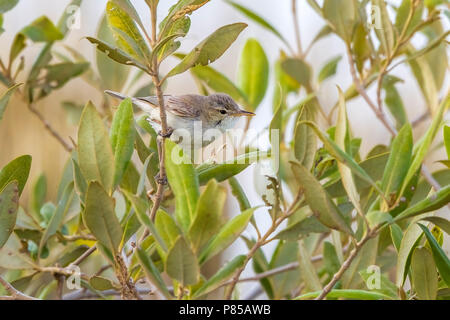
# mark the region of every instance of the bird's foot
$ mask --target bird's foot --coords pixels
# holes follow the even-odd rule
[[[156,182],[160,185],[167,185],[168,183],[167,176],[161,177],[160,178],[160,173],[159,173],[154,177]]]
[[[170,127],[168,127],[167,131],[164,135],[162,131],[159,131],[158,134],[160,136],[163,138],[170,138],[172,134],[174,131],[174,129]]]

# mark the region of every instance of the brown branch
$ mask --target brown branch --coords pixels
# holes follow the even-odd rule
[[[4,296],[0,297],[0,300],[39,300],[39,299],[26,295],[22,293],[16,289],[9,283],[0,276],[0,284],[2,284],[5,289],[10,295],[11,296]]]
[[[164,98],[162,87],[163,82],[160,80],[158,59],[157,55],[154,55],[152,63],[152,69],[150,73],[155,87],[160,112],[161,128],[161,133],[157,140],[160,165],[159,172],[159,178],[157,182],[158,186],[155,200],[149,217],[154,221],[157,212],[163,200],[164,194],[164,188],[167,180],[165,165],[165,139],[168,134],[167,116],[166,114]],[[157,45],[157,17],[156,10],[152,10],[151,18],[152,26],[152,35],[153,47]]]
[[[230,300],[234,289],[239,280],[240,275],[241,275],[248,263],[253,257],[257,250],[263,246],[268,243],[268,239],[273,232],[278,228],[281,223],[287,219],[290,215],[294,213],[296,208],[302,197],[303,193],[300,189],[295,198],[288,209],[277,219],[273,220],[271,227],[267,231],[262,238],[259,238],[249,252],[246,257],[243,264],[235,273],[234,277],[228,282],[229,286],[225,295],[225,300]]]
[[[352,262],[358,254],[361,249],[367,241],[374,237],[378,234],[378,229],[373,229],[366,234],[357,244],[356,242],[355,248],[351,251],[349,256],[344,262],[339,270],[334,274],[332,279],[324,288],[318,297],[315,298],[315,300],[321,300],[325,299],[328,294],[333,288],[336,284],[341,278],[345,272],[350,266]]]
[[[73,149],[61,136],[52,126],[45,118],[42,113],[38,110],[37,110],[33,104],[34,103],[28,103],[27,105],[29,110],[38,117],[38,118],[43,124],[46,130],[63,146],[66,151],[71,152]]]
[[[82,262],[94,252],[96,251],[97,247],[94,245],[86,251],[72,263],[69,265],[78,265]]]

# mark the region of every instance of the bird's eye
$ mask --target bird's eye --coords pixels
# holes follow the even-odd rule
[[[223,115],[227,114],[226,110],[222,110],[224,109],[220,110],[220,113]]]

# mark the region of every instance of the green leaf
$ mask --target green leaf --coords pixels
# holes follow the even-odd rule
[[[177,239],[181,234],[181,232],[174,220],[172,216],[165,212],[166,211],[159,210],[156,216],[155,223],[155,227],[158,233],[164,242],[166,247],[162,249],[166,251],[171,247],[172,247]]]
[[[191,68],[191,72],[194,76],[202,81],[210,88],[216,92],[225,93],[229,95],[238,103],[248,106],[247,98],[243,92],[237,87],[224,75],[213,68],[209,66],[195,66],[197,67]]]
[[[314,162],[314,158],[317,147],[317,139],[314,133],[314,130],[303,123],[303,121],[313,121],[315,116],[314,117],[314,112],[312,109],[313,104],[307,103],[300,109],[298,117],[294,132],[294,153],[295,157],[301,164],[307,168],[311,168]],[[289,112],[292,108],[288,110]]]
[[[84,204],[86,194],[88,186],[85,178],[84,177],[78,164],[75,160],[72,159],[73,171],[74,186],[76,191],[79,196],[81,202]]]
[[[382,50],[386,57],[390,57],[394,48],[395,44],[395,38],[394,29],[388,14],[386,2],[383,0],[372,0],[372,5],[379,9],[380,15],[381,24],[381,28],[375,28],[375,32],[380,42]]]
[[[64,36],[61,32],[46,16],[42,16],[34,21],[28,26],[22,29],[21,33],[26,36],[34,42],[51,42],[59,40],[62,40]]]
[[[310,255],[306,248],[303,240],[299,240],[299,265],[301,274],[303,278],[308,289],[316,291],[321,290],[322,286],[318,276],[312,263]]]
[[[335,139],[337,146],[343,150],[346,150],[350,137],[350,130],[348,127],[348,122],[345,99],[344,94],[339,87],[339,97],[338,118],[335,133]],[[353,175],[351,169],[340,161],[337,165],[340,174],[342,183],[351,202],[357,211],[360,216],[364,216],[360,203],[360,197],[357,189],[355,183]]]
[[[71,207],[74,196],[74,184],[70,183],[65,189],[64,193],[57,206],[48,224],[48,225],[43,234],[39,245],[38,256],[39,258],[42,254],[42,250],[50,237],[56,233],[61,226],[66,215]]]
[[[78,133],[78,153],[80,169],[88,182],[93,181],[100,181],[109,194],[112,191],[114,175],[114,157],[107,131],[101,118],[94,105],[89,101],[82,113]]]
[[[19,0],[0,0],[0,14],[4,13],[11,10],[18,4]]]
[[[295,80],[299,84],[303,86],[308,88],[310,85],[312,75],[312,71],[310,65],[300,59],[296,58],[287,58],[281,62],[281,67],[285,73]]]
[[[135,126],[133,114],[133,109],[131,99],[125,99],[120,105],[114,117],[111,125],[110,138],[115,161],[114,178],[113,187],[120,183],[122,177],[131,159],[134,150],[135,130]]]
[[[156,241],[164,251],[167,251],[168,247],[159,234],[150,218],[147,214],[148,208],[148,202],[138,197],[127,191],[123,190],[123,193],[127,198],[130,202],[133,208],[136,213],[139,220],[152,234]],[[163,211],[162,210],[158,210],[156,217]]]
[[[46,95],[52,90],[58,89],[64,86],[66,83],[82,74],[87,70],[88,70],[90,65],[89,62],[74,63],[70,62],[64,62],[53,65],[49,65],[44,68],[47,72],[44,78],[44,87],[40,97],[42,97]]]
[[[237,156],[235,159],[226,161],[223,163],[216,164],[206,163],[199,165],[196,169],[200,185],[204,185],[205,184],[212,179],[216,179],[219,183],[220,182],[224,181],[238,174],[247,168],[253,163],[268,157],[268,152],[258,152],[256,151]]]
[[[239,88],[245,93],[252,108],[250,111],[255,111],[258,106],[259,106],[265,95],[267,90],[269,78],[269,63],[263,48],[256,39],[248,39],[242,51],[239,64],[238,83]]]
[[[385,103],[391,114],[394,118],[396,122],[396,127],[399,131],[408,121],[407,115],[406,113],[402,99],[395,85],[395,80],[390,80],[389,76],[384,78],[383,84],[383,88],[385,92]]]
[[[12,161],[5,166],[0,172],[0,190],[4,188],[7,184],[14,180],[18,182],[19,195],[21,195],[29,175],[31,164],[32,159],[30,155],[26,155],[17,158]]]
[[[216,60],[228,49],[238,36],[247,26],[245,23],[235,23],[220,28],[209,36],[198,45],[175,67],[168,73],[167,77],[169,77],[182,73],[195,66],[200,65],[208,65]]]
[[[15,37],[12,45],[10,49],[9,61],[9,65],[11,66],[15,60],[26,47],[26,39],[24,35],[20,33],[18,33]]]
[[[403,232],[401,228],[396,224],[395,223],[391,225],[390,226],[390,232],[392,240],[392,244],[393,243],[395,248],[397,251],[397,253],[400,249],[401,242],[403,237]]]
[[[450,185],[447,185],[427,198],[420,201],[399,214],[399,215],[395,217],[394,221],[398,221],[404,219],[416,216],[420,214],[436,210],[442,207],[447,205],[450,201]]]
[[[251,208],[236,216],[226,223],[201,253],[199,260],[201,264],[202,264],[220,252],[221,252],[235,241],[246,228],[254,212],[258,208]]]
[[[18,181],[12,181],[3,188],[0,193],[0,248],[2,248],[5,244],[13,231],[16,224],[17,214],[18,209],[19,205],[19,196]]]
[[[122,237],[122,230],[118,219],[115,213],[115,208],[114,199],[109,196],[100,183],[95,181],[89,183],[86,198],[86,206],[83,215],[83,219],[87,227],[99,242],[115,254],[117,253]]]
[[[238,255],[226,264],[213,276],[207,281],[196,291],[194,293],[192,297],[194,299],[202,296],[209,293],[223,285],[229,279],[234,275],[236,270],[243,267],[246,259],[246,255]]]
[[[197,260],[197,258],[191,248],[186,241],[181,235],[176,241],[172,248],[170,248],[167,257],[165,265],[166,272],[171,278],[175,279],[180,282],[182,286],[190,285],[194,285],[199,281],[200,273],[200,269]]]
[[[356,20],[357,20],[357,5],[356,1],[352,0],[325,0],[323,6],[322,12],[325,19],[330,23],[334,30],[345,42],[349,43],[352,38]]]
[[[428,228],[421,224],[418,224],[424,233],[431,248],[433,254],[434,260],[439,271],[439,273],[442,278],[447,285],[450,286],[450,260],[445,253],[435,238],[428,229]]]
[[[89,284],[95,289],[101,291],[109,290],[114,289],[118,289],[118,284],[116,284],[111,280],[107,278],[99,276],[94,276],[89,279]]]
[[[280,32],[268,22],[264,19],[249,9],[235,2],[231,1],[225,1],[228,3],[238,10],[248,18],[252,20],[257,23],[264,28],[270,31],[276,36],[284,43],[288,46],[290,46],[289,45],[288,41],[284,38]]]
[[[400,194],[403,194],[408,184],[422,164],[423,161],[428,152],[428,150],[437,133],[437,132],[442,120],[444,112],[447,110],[450,105],[450,95],[448,95],[442,102],[439,108],[434,116],[431,124],[427,131],[419,143],[415,146],[413,159],[403,183],[402,188]]]
[[[0,98],[0,121],[2,120],[3,116],[10,99],[18,87],[22,85],[23,84],[17,84],[15,85],[14,85],[5,91]]]
[[[210,180],[210,181],[199,198],[194,218],[188,232],[188,238],[193,248],[194,252],[198,252],[220,229],[222,221],[222,215],[227,193],[225,188],[220,186],[215,180]]]
[[[137,255],[139,262],[142,267],[147,278],[167,299],[171,299],[172,297],[167,288],[157,268],[151,259],[147,254],[144,249],[138,248],[137,251]]]
[[[329,60],[322,68],[319,73],[318,78],[318,82],[320,83],[329,78],[335,75],[337,71],[337,67],[339,63],[342,58],[343,57],[339,55]]]
[[[125,52],[118,48],[116,48],[107,43],[97,39],[90,37],[86,37],[87,40],[93,44],[95,44],[98,50],[106,54],[108,57],[121,64],[134,66],[146,71],[147,67],[145,65],[131,57]]]
[[[383,176],[381,183],[381,187],[385,194],[386,198],[392,200],[392,204],[397,200],[398,194],[406,175],[411,162],[413,144],[412,129],[410,124],[406,124],[398,133],[392,143],[391,151]]]
[[[47,180],[44,174],[41,174],[36,180],[33,185],[31,194],[31,198],[30,202],[31,208],[35,213],[39,213],[39,212],[45,201],[46,196],[47,192]]]
[[[315,216],[312,216],[307,218],[293,224],[289,226],[285,229],[280,232],[274,237],[281,240],[292,241],[297,241],[300,237],[308,235],[311,233],[325,233],[330,230],[322,224]]]
[[[235,177],[231,177],[228,181],[229,184],[231,189],[232,194],[234,195],[237,200],[239,204],[241,212],[251,208],[250,202],[249,201],[242,187],[238,181]]]
[[[114,1],[108,1],[106,9],[106,13],[109,25],[118,46],[136,60],[144,64],[149,63],[150,51],[147,45],[135,23],[128,13],[119,6]]]
[[[160,24],[159,26],[160,34],[160,38],[163,38],[170,34],[170,32],[177,28],[173,26],[176,25],[181,20],[188,19],[187,14],[188,16],[211,0],[181,0],[174,4],[170,9],[168,14]]]
[[[396,20],[395,21],[395,26],[399,34],[402,32],[408,19],[413,1],[409,0],[403,0],[401,4],[397,10]],[[418,26],[422,22],[423,8],[423,3],[422,1],[418,3],[418,7],[415,8],[415,12],[412,18],[409,23],[408,29],[407,29],[405,34],[406,36],[410,35],[414,28]]]
[[[427,217],[422,220],[425,220],[431,222],[435,225],[437,226],[448,234],[450,235],[450,221],[444,218],[435,216],[431,216],[433,217]]]
[[[351,235],[354,233],[338,208],[323,188],[317,179],[302,165],[291,161],[292,166],[291,166],[295,176],[303,190],[306,201],[314,214],[320,222],[329,227],[346,233]]]
[[[444,134],[444,141],[447,154],[447,156],[450,160],[450,126],[444,126],[444,130],[443,128]]]
[[[195,217],[196,208],[199,195],[199,183],[197,175],[193,166],[183,153],[182,149],[169,139],[165,139],[165,162],[168,180],[175,197],[176,204],[175,215],[183,230],[187,230]],[[175,163],[173,159],[179,156],[181,163]]]
[[[391,300],[391,297],[387,296],[383,294],[371,291],[362,290],[346,289],[334,289],[329,292],[327,296],[328,298],[337,299],[343,298],[353,300]],[[322,291],[318,291],[316,292],[312,292],[301,295],[295,298],[295,300],[304,300],[313,299],[319,296]]]
[[[416,248],[412,256],[411,267],[411,273],[412,283],[417,296],[421,300],[435,300],[436,298],[438,287],[438,278],[436,270],[436,265],[433,259],[432,255],[426,247],[422,247],[420,248]]]
[[[412,222],[405,231],[403,235],[398,253],[397,265],[396,274],[396,284],[398,288],[402,287],[406,279],[410,265],[411,261],[411,256],[414,250],[419,243],[422,235],[422,232],[418,225]]]
[[[106,54],[100,50],[96,50],[96,62],[99,75],[105,87],[111,90],[116,91],[121,91],[123,88],[129,76],[130,68],[129,68],[118,63],[113,59],[109,58],[107,54]],[[106,15],[102,19],[97,32],[97,38],[101,39],[107,43],[114,43],[114,39],[110,29],[108,25]]]
[[[336,145],[337,144],[327,136],[318,128],[316,124],[310,121],[304,121],[303,123],[311,127],[323,143],[325,148],[336,160],[341,162],[350,168],[355,174],[368,183],[376,190],[381,194],[383,194],[382,190],[379,187],[366,172],[366,171],[361,168],[349,155]]]

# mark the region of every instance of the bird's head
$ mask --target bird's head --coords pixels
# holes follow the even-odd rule
[[[210,118],[218,121],[227,119],[236,121],[239,117],[246,116],[254,116],[255,114],[251,112],[246,111],[240,108],[240,107],[229,95],[221,93],[216,93],[218,94],[213,94],[208,97],[209,114],[208,115]]]

